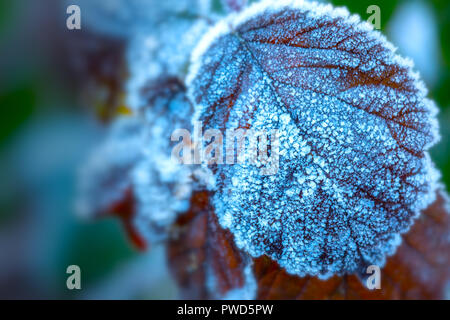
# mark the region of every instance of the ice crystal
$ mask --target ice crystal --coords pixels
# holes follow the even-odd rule
[[[260,169],[251,164],[220,165],[215,168],[216,186],[214,202],[221,225],[233,233],[238,246],[254,256],[269,255],[290,273],[301,275],[317,275],[323,278],[336,274],[360,272],[366,264],[384,265],[386,255],[393,254],[401,239],[400,234],[408,230],[417,214],[434,200],[436,185],[439,175],[429,157],[427,150],[438,140],[436,114],[438,109],[426,97],[427,92],[409,61],[397,55],[392,45],[368,24],[343,9],[300,1],[270,1],[255,5],[222,21],[205,36],[194,52],[188,82],[190,96],[196,105],[196,120],[202,121],[205,129],[251,128],[257,130],[277,129],[280,134],[280,168],[276,175],[261,175]]]

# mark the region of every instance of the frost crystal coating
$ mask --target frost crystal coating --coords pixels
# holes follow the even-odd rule
[[[137,110],[141,105],[141,93],[140,91],[147,81],[158,79],[160,77],[176,77],[184,79],[191,52],[198,40],[205,32],[209,26],[204,19],[188,19],[174,18],[169,16],[168,21],[157,25],[150,31],[139,31],[130,39],[127,51],[127,59],[130,72],[130,77],[127,82],[127,102],[130,107]]]
[[[138,210],[135,220],[135,227],[151,241],[165,236],[166,231],[174,221],[179,213],[185,212],[188,208],[193,185],[192,177],[194,166],[184,166],[171,157],[171,133],[177,128],[188,128],[190,117],[193,111],[191,105],[186,96],[184,87],[177,79],[176,78],[160,79],[149,83],[141,90],[141,96],[148,106],[141,110],[142,115],[145,120],[146,139],[143,146],[143,159],[134,169],[132,174]]]
[[[121,200],[127,190],[131,189],[136,205],[133,223],[140,234],[150,241],[155,241],[164,238],[167,230],[179,214],[188,209],[193,184],[192,177],[194,166],[183,166],[171,157],[171,132],[177,128],[188,128],[192,111],[192,106],[186,97],[184,85],[174,78],[161,78],[155,81],[149,81],[141,90],[141,106],[137,115],[116,120],[106,141],[93,155],[81,172],[80,187],[80,196],[78,202],[78,211],[84,215],[90,216],[106,212],[110,205]]]
[[[289,272],[298,275],[317,275],[323,278],[336,274],[360,272],[366,264],[384,265],[386,255],[393,254],[401,240],[400,234],[408,230],[416,216],[434,200],[439,173],[435,170],[427,151],[438,139],[436,114],[438,109],[426,97],[426,90],[412,69],[411,63],[397,55],[392,45],[369,25],[345,10],[299,1],[258,4],[221,22],[205,36],[193,54],[188,82],[190,97],[196,105],[196,120],[202,121],[205,129],[251,128],[257,130],[278,130],[280,134],[280,167],[277,175],[263,176],[257,167],[245,164],[219,165],[215,168],[216,186],[214,202],[221,225],[231,230],[239,247],[256,257],[265,254],[270,256]]]

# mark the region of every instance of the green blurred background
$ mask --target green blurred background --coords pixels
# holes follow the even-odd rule
[[[164,265],[164,250],[158,246],[143,255],[131,247],[118,221],[111,219],[94,222],[81,221],[74,213],[73,205],[75,196],[77,170],[89,152],[104,135],[104,124],[111,116],[111,109],[120,108],[123,54],[123,42],[86,32],[70,33],[65,27],[65,8],[57,1],[23,1],[0,0],[0,103],[3,114],[0,118],[0,298],[176,298],[176,290]],[[440,110],[439,118],[442,140],[432,151],[432,157],[441,170],[445,184],[450,185],[450,54],[450,2],[442,0],[425,1],[335,0],[331,3],[345,6],[365,19],[371,15],[365,12],[368,6],[375,4],[380,7],[382,32],[399,48],[399,52],[413,59]],[[66,289],[66,267],[72,264],[80,265],[82,272],[82,290],[75,292]]]

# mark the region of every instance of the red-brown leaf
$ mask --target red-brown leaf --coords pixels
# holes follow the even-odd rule
[[[351,275],[341,277],[335,276],[325,281],[312,277],[301,278],[288,274],[266,255],[254,260],[254,272],[258,287],[257,299],[264,299],[443,299],[448,298],[448,289],[450,277],[450,248],[449,244],[450,234],[450,222],[449,215],[446,209],[446,201],[443,195],[439,194],[437,200],[424,212],[411,229],[403,238],[403,242],[394,256],[390,257],[381,273],[381,290],[368,290],[357,276]]]
[[[147,249],[147,243],[143,237],[139,233],[133,225],[133,221],[135,213],[135,200],[132,189],[130,188],[124,192],[122,199],[112,204],[105,213],[114,215],[120,219],[126,232],[129,239],[137,249],[142,250],[142,251]]]

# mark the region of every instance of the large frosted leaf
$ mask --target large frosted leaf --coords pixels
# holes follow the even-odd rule
[[[434,200],[438,175],[426,151],[437,141],[436,107],[426,97],[426,91],[408,61],[398,56],[385,38],[356,16],[350,16],[346,10],[298,1],[258,4],[219,23],[202,41],[193,55],[194,65],[191,69],[188,83],[191,97],[196,105],[196,119],[203,122],[203,128],[231,129],[239,127],[260,130],[276,129],[280,132],[279,169],[276,175],[262,175],[260,169],[251,164],[219,165],[213,168],[216,176],[216,191],[214,202],[220,223],[234,234],[237,245],[254,256],[269,255],[290,273],[316,275],[326,278],[334,274],[360,272],[366,264],[384,265],[386,255],[392,254],[401,241],[400,234],[408,230],[419,212]]]
[[[190,117],[193,111],[192,106],[186,97],[184,85],[174,78],[161,78],[156,81],[147,83],[141,92],[142,98],[146,105],[140,112],[145,121],[146,138],[143,146],[144,157],[133,170],[132,175],[137,205],[137,214],[135,220],[135,225],[147,239],[153,240],[165,235],[179,213],[185,212],[188,208],[193,185],[192,176],[195,166],[184,166],[171,157],[171,134],[176,128],[188,128]]]

